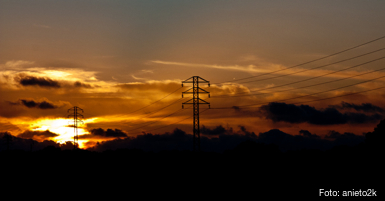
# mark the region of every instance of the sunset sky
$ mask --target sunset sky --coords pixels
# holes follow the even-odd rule
[[[79,129],[79,140],[81,148],[92,147],[95,143],[128,136],[135,137],[143,132],[157,134],[172,132],[176,127],[192,134],[192,108],[182,109],[182,102],[189,100],[188,94],[182,99],[182,93],[192,86],[181,82],[195,75],[210,81],[210,87],[204,84],[200,87],[210,92],[211,98],[202,93],[201,98],[210,103],[210,110],[206,104],[201,106],[200,124],[205,127],[201,134],[209,136],[220,128],[251,131],[257,134],[276,129],[297,136],[302,129],[323,137],[332,131],[353,133],[359,135],[371,131],[385,116],[385,86],[385,1],[299,0],[288,1],[278,0],[266,1],[244,0],[239,1],[167,0],[160,1],[152,0],[62,0],[0,0],[0,132],[9,132],[13,135],[38,141],[51,140],[62,143],[73,140],[73,127],[69,126],[68,109],[77,106],[83,109],[84,122]],[[322,59],[335,53],[339,54]]]

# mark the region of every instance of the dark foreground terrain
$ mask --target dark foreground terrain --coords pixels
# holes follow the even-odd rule
[[[43,195],[49,192],[56,192],[55,197],[45,196],[53,199],[62,197],[81,196],[87,200],[99,198],[102,194],[104,199],[113,200],[128,200],[135,195],[144,200],[173,199],[183,200],[198,199],[255,200],[259,199],[268,200],[275,198],[289,199],[293,198],[328,199],[346,198],[350,200],[354,198],[372,200],[384,197],[384,165],[383,161],[384,151],[385,122],[384,120],[371,132],[366,134],[364,141],[354,146],[339,145],[324,151],[317,149],[305,149],[282,152],[275,144],[266,144],[248,140],[242,142],[233,149],[227,150],[222,153],[212,152],[198,152],[173,150],[154,152],[137,149],[119,149],[100,152],[79,149],[73,150],[52,146],[48,146],[38,151],[4,150],[0,152],[3,189],[3,196],[10,190],[26,194],[27,193]],[[342,196],[349,191],[349,197]]]
[[[368,140],[354,147],[339,146],[326,151],[312,150],[289,151],[282,153],[276,146],[247,141],[240,144],[234,149],[219,153],[180,151],[145,152],[137,149],[122,149],[113,151],[97,152],[82,150],[63,150],[53,147],[47,147],[43,150],[31,152],[14,150],[0,152],[2,163],[1,168],[3,175],[7,180],[2,181],[14,186],[40,187],[53,190],[62,185],[68,185],[65,189],[71,189],[73,184],[81,189],[85,187],[102,192],[113,192],[111,196],[123,193],[134,193],[143,192],[142,196],[154,196],[154,192],[169,196],[182,193],[180,199],[185,199],[196,196],[203,198],[208,195],[214,198],[227,197],[256,199],[262,197],[302,197],[319,198],[320,189],[336,191],[341,197],[343,191],[362,190],[374,189],[376,196],[383,196],[383,191],[383,150],[378,141]]]

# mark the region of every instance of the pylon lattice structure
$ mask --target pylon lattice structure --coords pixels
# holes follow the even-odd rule
[[[204,93],[208,94],[208,97],[210,97],[210,93],[207,91],[199,87],[199,83],[208,83],[209,88],[210,86],[210,82],[198,76],[194,76],[182,82],[182,88],[184,83],[192,83],[193,87],[184,92],[182,92],[182,99],[184,94],[193,94],[193,98],[181,104],[183,109],[185,104],[192,104],[193,106],[193,150],[196,151],[200,151],[200,135],[199,114],[199,105],[202,104],[208,104],[210,109],[210,103],[207,102],[199,98],[199,94]]]
[[[74,131],[74,149],[78,148],[78,127],[79,123],[85,123],[79,119],[84,117],[83,115],[79,113],[79,111],[84,112],[83,109],[80,108],[76,106],[75,106],[71,108],[66,112],[70,112],[72,113],[68,115],[68,118],[73,117],[73,122],[71,124],[73,123]]]

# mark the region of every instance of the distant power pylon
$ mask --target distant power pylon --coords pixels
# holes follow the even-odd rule
[[[207,91],[199,87],[199,83],[208,83],[209,88],[210,86],[210,82],[198,76],[194,76],[182,82],[182,88],[184,83],[192,83],[193,87],[184,92],[182,92],[182,96],[183,98],[183,94],[193,94],[193,98],[183,103],[182,104],[182,108],[184,108],[184,104],[193,104],[193,150],[196,151],[200,151],[200,135],[199,114],[199,104],[208,104],[210,109],[210,103],[207,102],[199,98],[199,94],[202,93],[207,93],[210,98],[210,93]]]
[[[78,131],[77,126],[78,128],[78,123],[85,123],[79,119],[79,117],[84,118],[84,116],[83,115],[78,113],[79,109],[82,112],[84,112],[83,109],[80,108],[76,106],[75,106],[72,108],[68,109],[67,113],[68,112],[73,112],[67,117],[73,117],[74,136],[74,149],[78,148]]]

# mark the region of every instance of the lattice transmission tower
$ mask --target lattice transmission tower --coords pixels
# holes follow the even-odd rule
[[[193,106],[193,150],[196,151],[200,151],[200,135],[199,114],[199,105],[202,104],[208,104],[210,109],[210,103],[207,102],[199,98],[199,94],[203,93],[208,94],[208,97],[210,97],[210,93],[207,91],[199,87],[199,83],[208,83],[209,88],[210,86],[210,82],[198,76],[194,76],[182,82],[182,88],[184,83],[192,83],[193,87],[189,89],[184,92],[182,92],[182,97],[183,99],[183,94],[193,94],[193,98],[181,104],[183,109],[185,104],[192,104]]]
[[[74,136],[74,149],[78,148],[78,124],[80,123],[84,124],[84,122],[80,120],[80,118],[84,118],[84,116],[78,112],[81,111],[83,114],[84,110],[76,106],[75,106],[71,108],[66,112],[70,112],[71,110],[71,114],[68,115],[68,118],[73,117]]]

